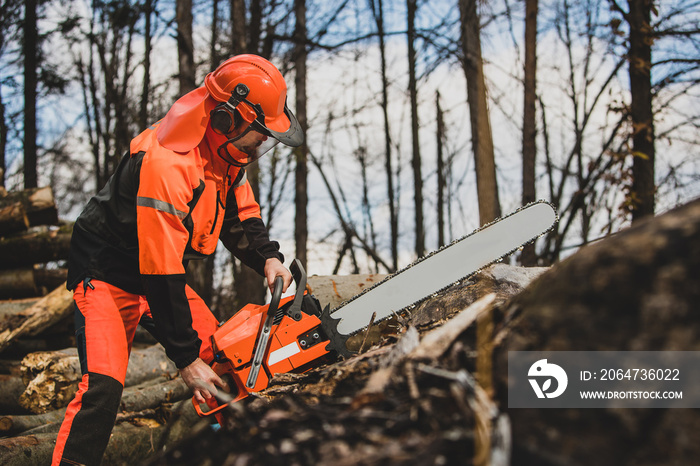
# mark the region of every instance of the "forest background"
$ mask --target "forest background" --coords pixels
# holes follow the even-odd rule
[[[272,237],[280,241],[287,259],[300,258],[310,274],[353,273],[389,273],[527,202],[543,198],[558,207],[561,219],[555,230],[512,259],[525,265],[550,265],[581,247],[648,217],[689,201],[700,194],[700,1],[688,0],[497,0],[485,3],[474,0],[62,0],[2,0],[0,23],[0,183],[10,191],[51,185],[63,220],[74,220],[91,195],[104,185],[136,134],[163,116],[175,99],[202,84],[204,75],[232,54],[255,53],[268,58],[282,70],[290,87],[288,98],[306,133],[306,143],[298,149],[279,148],[248,170]],[[244,303],[264,300],[263,281],[219,248],[215,256],[188,268],[189,281],[222,319]]]

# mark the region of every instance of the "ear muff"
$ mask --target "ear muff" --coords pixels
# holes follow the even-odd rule
[[[211,128],[219,134],[226,135],[231,133],[243,123],[243,119],[238,110],[231,110],[225,103],[221,103],[214,108],[210,114],[211,120]]]

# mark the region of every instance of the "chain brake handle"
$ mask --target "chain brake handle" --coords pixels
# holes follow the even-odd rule
[[[246,384],[247,388],[251,389],[255,387],[260,369],[262,367],[263,357],[267,351],[273,322],[278,308],[282,293],[283,283],[283,278],[280,276],[276,276],[273,286],[271,301],[266,312],[266,315],[258,333],[257,343],[255,349],[251,367]]]

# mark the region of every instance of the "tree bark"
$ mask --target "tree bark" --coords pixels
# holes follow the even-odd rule
[[[13,318],[3,321],[0,327],[0,352],[7,348],[16,338],[36,335],[68,316],[73,310],[73,302],[72,293],[65,289],[65,285],[61,285],[53,291],[29,308],[21,312]]]
[[[301,262],[303,267],[307,268],[308,217],[307,211],[308,201],[308,146],[305,138],[304,143],[294,150],[296,160],[295,181],[295,227],[294,234],[296,250],[296,258]],[[308,130],[307,114],[307,95],[306,88],[307,70],[306,66],[307,58],[306,0],[295,0],[294,4],[296,23],[294,34],[295,46],[295,73],[296,115],[305,137]]]
[[[21,395],[25,388],[22,378],[18,375],[4,374],[0,374],[0,386],[3,388],[0,391],[0,413],[11,414],[23,414],[28,411],[19,404],[19,396]],[[0,420],[0,435],[2,435],[2,420]]]
[[[193,5],[192,0],[176,0],[177,40],[178,51],[179,71],[178,75],[179,81],[179,94],[181,96],[196,88],[196,72],[194,60],[194,48],[192,32],[193,22],[193,16],[192,9]]]
[[[391,145],[392,138],[391,137],[389,117],[388,93],[389,83],[388,84],[386,53],[383,4],[384,0],[370,0],[370,4],[377,28],[377,32],[379,43],[381,75],[382,77],[382,96],[381,105],[383,118],[384,140],[384,153],[385,161],[384,165],[387,182],[387,200],[389,211],[390,239],[392,272],[398,269],[398,215],[396,198],[397,194],[394,190],[394,174]]]
[[[481,225],[488,223],[499,217],[501,213],[497,182],[494,149],[487,100],[485,80],[483,72],[483,62],[481,52],[479,16],[477,12],[476,0],[459,0],[459,4],[461,23],[461,36],[463,59],[463,66],[467,82],[467,91],[470,115],[473,151],[475,160],[476,179],[479,209],[479,219]]]
[[[9,234],[17,233],[27,230],[29,226],[29,221],[24,206],[19,201],[14,203],[5,205],[4,206],[0,205],[0,237]]]
[[[629,10],[627,16],[630,28],[628,57],[631,101],[630,110],[632,122],[633,156],[633,179],[631,196],[632,222],[635,223],[648,216],[653,216],[655,209],[655,154],[653,112],[652,104],[653,100],[651,77],[651,45],[653,41],[653,33],[651,23],[652,0],[628,0]]]
[[[153,10],[153,0],[145,0],[143,8],[144,22],[144,65],[143,63],[144,73],[139,113],[139,124],[141,128],[146,128],[149,124],[148,106],[150,101],[150,84],[152,39],[151,22]]]
[[[411,112],[412,158],[412,163],[414,187],[415,242],[415,247],[414,251],[417,257],[422,257],[425,253],[425,239],[423,209],[423,199],[422,190],[423,186],[422,171],[422,164],[419,139],[419,127],[417,97],[416,66],[416,62],[415,39],[416,35],[415,28],[415,16],[417,8],[417,0],[407,0],[407,31],[408,53],[409,89]]]
[[[0,199],[0,209],[10,204],[21,203],[25,211],[29,222],[29,226],[46,225],[54,225],[58,224],[58,213],[53,194],[52,188],[48,186],[46,187],[28,189],[23,191],[9,193]]]
[[[230,12],[231,34],[231,54],[236,55],[246,53],[247,49],[246,18],[245,0],[230,0]]]
[[[445,190],[446,186],[444,157],[443,150],[445,138],[445,132],[444,117],[440,102],[440,95],[438,91],[436,94],[436,105],[437,127],[436,135],[437,147],[437,208],[438,248],[442,247],[445,243]]]
[[[159,377],[150,381],[134,386],[125,387],[120,404],[120,413],[128,415],[162,407],[165,404],[169,404],[189,398],[192,394],[181,378],[171,379],[167,377]],[[66,407],[39,414],[28,414],[6,415],[0,417],[0,436],[17,435],[46,425],[45,432],[57,432],[65,415]],[[23,410],[18,403],[19,396],[24,389],[24,384],[13,404]]]
[[[0,256],[2,260],[0,268],[19,268],[41,263],[68,259],[72,228],[64,228],[57,230],[45,230],[34,231],[18,236],[0,238]]]
[[[503,317],[497,339],[501,342],[496,351],[494,361],[499,380],[498,400],[501,406],[507,406],[508,353],[514,351],[642,351],[665,352],[700,351],[700,314],[697,304],[700,300],[700,291],[696,278],[700,273],[700,201],[697,200],[658,217],[651,217],[609,238],[580,249],[577,253],[555,265],[499,311]],[[693,464],[700,455],[700,443],[688,440],[688,433],[697,431],[700,420],[697,409],[610,408],[606,409],[513,409],[508,412],[513,426],[514,454],[519,453],[523,464],[572,464],[621,465]]]
[[[524,93],[524,101],[522,139],[522,190],[521,203],[525,205],[536,200],[536,183],[535,185],[537,147],[536,142],[537,131],[536,118],[536,107],[537,91],[536,87],[537,55],[537,26],[538,0],[526,0],[525,35]],[[520,263],[525,266],[533,266],[537,264],[537,257],[535,249],[535,242],[525,246],[520,256]]]
[[[37,89],[38,85],[37,62],[39,42],[37,20],[37,0],[26,0],[25,5],[25,15],[23,28],[24,32],[23,50],[24,58],[24,166],[23,171],[25,189],[38,187],[37,162],[37,128],[36,113]]]
[[[183,400],[170,408],[164,409],[153,418],[153,414],[147,417],[133,417],[127,422],[118,423],[114,428],[103,459],[103,464],[139,464],[168,447],[172,447],[187,437],[207,430],[211,435],[211,429],[206,422],[201,422],[189,400]],[[25,466],[30,458],[32,464],[50,464],[57,433],[41,433],[10,438],[0,439],[0,464],[7,466]],[[160,414],[164,415],[166,422],[159,421]]]

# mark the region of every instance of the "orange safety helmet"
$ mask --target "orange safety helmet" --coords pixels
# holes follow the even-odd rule
[[[176,101],[158,126],[157,135],[159,143],[169,149],[180,152],[186,152],[197,146],[202,139],[209,124],[215,133],[229,137],[219,148],[219,155],[228,162],[237,165],[248,165],[279,142],[292,147],[302,145],[303,133],[297,119],[286,104],[287,85],[281,73],[271,62],[257,55],[245,54],[232,57],[206,76],[203,86],[187,94]],[[233,144],[251,129],[271,138],[270,142],[255,149],[254,153],[248,152],[244,156]]]

